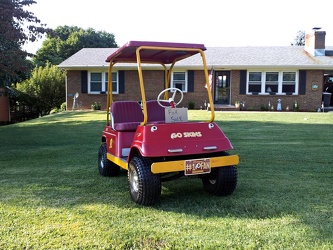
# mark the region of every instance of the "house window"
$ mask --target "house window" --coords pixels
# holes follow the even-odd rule
[[[112,72],[112,93],[115,94],[119,93],[118,90],[118,74],[116,72]],[[105,73],[105,91],[107,91],[108,85],[108,73]]]
[[[90,87],[89,89],[91,93],[95,92],[99,92],[99,94],[102,90],[102,73],[90,73]]]
[[[278,72],[248,72],[248,77],[247,94],[280,94],[282,95],[287,94],[298,94],[297,87],[298,87],[297,78],[297,72],[280,71]]]
[[[262,77],[262,73],[260,72],[249,72],[248,92],[254,93],[258,93],[261,92]]]
[[[173,72],[171,82],[171,87],[173,87],[178,88],[184,92],[187,92],[187,73],[185,72]]]
[[[282,92],[285,93],[295,93],[296,91],[296,72],[283,72],[282,88]]]
[[[89,77],[89,84],[88,82],[89,90],[88,94],[98,94],[105,93],[107,92],[108,84],[108,73],[100,72],[90,72]],[[112,92],[114,93],[118,93],[118,77],[116,72],[113,72],[112,75]]]
[[[268,93],[278,93],[279,77],[279,72],[266,72],[265,79],[265,92]]]

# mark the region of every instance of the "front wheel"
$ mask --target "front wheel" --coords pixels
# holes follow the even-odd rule
[[[120,167],[107,159],[107,147],[105,143],[102,143],[100,146],[98,153],[98,167],[100,175],[105,176],[118,176],[120,173]]]
[[[229,166],[225,167],[221,167],[212,169],[212,172],[208,175],[203,177],[202,180],[204,188],[208,193],[219,196],[226,196],[232,194],[236,188],[237,184],[238,175],[236,166]]]
[[[130,190],[130,194],[133,201],[141,205],[151,205],[156,203],[160,200],[161,192],[161,180],[159,175],[156,175],[151,172],[151,162],[149,159],[137,156],[130,161],[128,168],[128,178]]]

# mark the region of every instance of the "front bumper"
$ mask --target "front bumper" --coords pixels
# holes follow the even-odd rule
[[[183,160],[179,160],[175,161],[171,161],[155,162],[151,165],[151,172],[155,174],[162,173],[166,173],[184,171],[185,169],[185,161]],[[228,156],[224,156],[212,157],[210,158],[210,162],[211,168],[230,166],[234,166],[239,164],[239,159],[238,155],[230,155]]]

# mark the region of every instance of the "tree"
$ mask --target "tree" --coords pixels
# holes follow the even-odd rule
[[[301,30],[300,29],[297,33],[297,34],[294,40],[294,43],[291,43],[292,46],[304,46],[305,44],[305,31]]]
[[[43,66],[48,61],[54,65],[58,65],[63,61],[83,48],[113,48],[117,47],[114,35],[110,33],[103,31],[97,31],[91,28],[85,30],[76,26],[60,26],[51,32],[47,34],[47,38],[43,43],[41,48],[37,52],[33,59],[34,63],[38,66]]]
[[[61,70],[55,65],[51,65],[50,63],[46,63],[46,67],[37,67],[33,70],[30,78],[22,82],[17,84],[16,88],[19,92],[27,94],[33,102],[32,102],[35,109],[42,115],[49,114],[52,109],[60,106],[65,100],[65,73]]]
[[[32,0],[1,0],[0,5],[1,12],[0,17],[0,87],[8,86],[12,82],[24,78],[30,70],[31,66],[30,62],[25,58],[30,54],[22,50],[22,45],[29,41],[33,42],[42,36],[45,32],[49,31],[44,24],[41,24],[39,19],[32,13],[24,9],[24,7],[37,3]]]

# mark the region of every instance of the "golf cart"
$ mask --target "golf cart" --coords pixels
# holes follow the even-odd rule
[[[179,61],[198,54],[201,55],[203,72],[206,83],[209,83],[209,79],[204,51],[206,50],[205,46],[200,44],[130,41],[110,55],[106,60],[110,64],[108,72],[107,113],[106,125],[102,134],[102,141],[98,153],[98,165],[100,176],[116,176],[120,174],[120,168],[127,170],[130,194],[134,202],[143,205],[151,205],[157,203],[161,196],[161,183],[183,177],[197,177],[201,179],[205,190],[213,195],[224,196],[233,193],[237,184],[237,170],[236,166],[239,162],[239,157],[235,155],[229,155],[227,151],[233,149],[229,140],[214,121],[214,108],[212,100],[212,94],[208,86],[207,91],[211,114],[209,121],[188,121],[187,108],[179,108],[184,95],[182,90],[170,86],[171,76],[174,65]],[[113,66],[118,63],[129,63],[137,66],[141,95],[141,100],[114,101],[112,94],[112,72]],[[163,80],[165,89],[156,94],[156,100],[147,100],[143,75],[142,64],[149,65],[161,65],[160,69],[164,69],[165,75]]]

